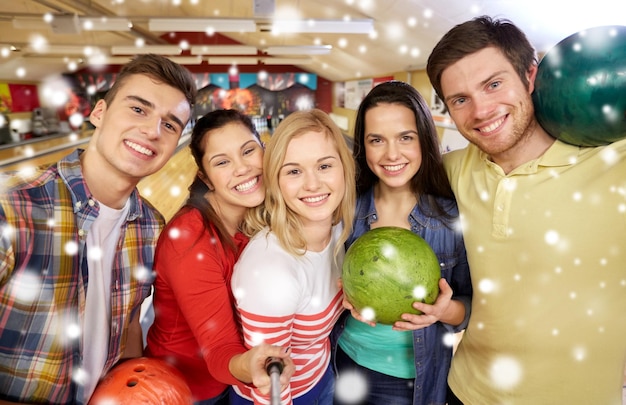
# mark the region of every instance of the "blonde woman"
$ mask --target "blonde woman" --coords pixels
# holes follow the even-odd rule
[[[340,130],[327,114],[319,110],[291,113],[281,124],[268,143],[263,161],[266,196],[265,204],[250,214],[246,220],[247,232],[253,235],[235,266],[232,283],[237,309],[240,314],[246,346],[253,347],[263,342],[292,348],[292,358],[296,368],[290,384],[281,394],[282,404],[331,404],[334,390],[334,374],[329,366],[330,354],[329,334],[342,311],[342,293],[337,284],[344,255],[344,243],[350,233],[355,206],[355,165],[350,151]],[[268,403],[267,397],[254,389],[236,388],[230,404]]]

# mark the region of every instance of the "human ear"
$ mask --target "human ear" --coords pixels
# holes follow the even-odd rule
[[[93,127],[98,127],[100,123],[101,123],[103,119],[107,109],[107,105],[104,99],[100,99],[95,105],[90,114],[89,118],[90,122],[95,126]]]
[[[528,82],[528,86],[529,94],[531,94],[534,90],[534,85],[538,70],[538,65],[535,63],[533,63],[528,70],[526,74],[526,78]]]
[[[215,189],[211,182],[203,171],[198,171],[198,178],[206,184],[209,190],[210,191],[214,191]]]

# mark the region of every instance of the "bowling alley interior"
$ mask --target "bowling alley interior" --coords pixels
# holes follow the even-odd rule
[[[431,49],[446,31],[457,24],[483,14],[509,19],[525,31],[541,58],[563,38],[590,27],[601,25],[626,25],[626,7],[612,0],[596,0],[588,7],[574,7],[566,1],[451,0],[6,0],[0,3],[0,172],[6,174],[27,173],[56,161],[76,148],[85,148],[93,129],[89,119],[91,109],[113,84],[122,65],[138,54],[151,53],[163,55],[187,67],[193,75],[198,91],[192,119],[181,137],[176,154],[163,169],[138,183],[141,194],[159,209],[166,219],[171,218],[187,197],[186,190],[194,175],[195,164],[187,148],[193,122],[207,112],[223,108],[235,108],[250,115],[264,142],[270,139],[277,125],[289,114],[298,110],[318,108],[328,113],[343,131],[347,142],[351,140],[358,105],[367,92],[382,81],[398,80],[410,83],[429,101],[444,152],[465,147],[467,142],[456,129],[443,102],[436,97],[424,69]]]

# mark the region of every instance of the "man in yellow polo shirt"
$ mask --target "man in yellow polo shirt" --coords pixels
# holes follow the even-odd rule
[[[564,143],[550,136],[536,121],[531,96],[537,71],[535,52],[523,33],[508,21],[481,17],[456,26],[446,34],[431,53],[427,69],[431,81],[440,98],[445,102],[458,129],[471,142],[467,148],[443,156],[459,206],[474,289],[473,306],[469,325],[453,360],[449,378],[449,404],[621,404],[624,361],[626,354],[626,139],[602,147],[579,147]]]

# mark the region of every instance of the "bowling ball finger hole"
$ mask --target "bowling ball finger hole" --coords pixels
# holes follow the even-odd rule
[[[136,378],[131,378],[127,380],[126,386],[129,387],[134,387],[138,384],[139,380]]]

